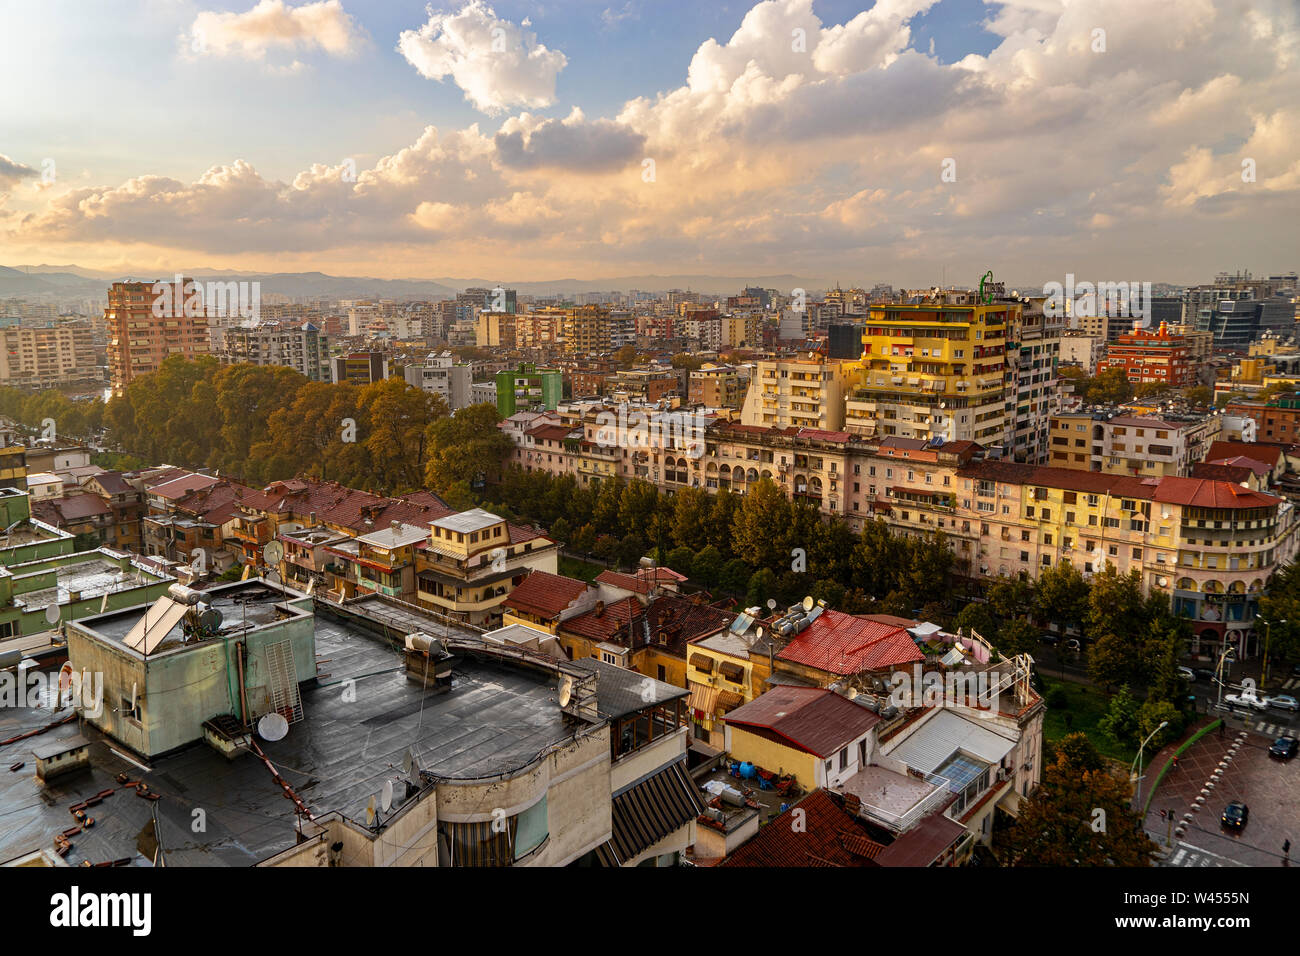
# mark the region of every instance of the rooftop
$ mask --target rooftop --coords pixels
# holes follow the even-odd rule
[[[52,568],[48,559],[8,566],[15,576],[55,571],[58,585],[14,595],[14,604],[19,607],[39,609],[52,605],[69,603],[74,592],[79,594],[82,600],[143,586],[162,579],[135,567],[123,572],[117,562],[93,552],[86,552],[77,561]]]
[[[479,508],[475,508],[468,511],[450,514],[432,521],[432,525],[456,532],[467,534],[488,528],[501,522],[502,518]]]
[[[778,654],[776,659],[842,675],[846,675],[892,667],[922,660],[924,655],[917,649],[914,641],[904,628],[832,610],[826,610],[799,633]]]
[[[456,653],[450,692],[425,691],[407,678],[400,650],[384,627],[352,607],[340,613],[319,603],[315,623],[317,653],[330,660],[328,679],[302,684],[303,717],[280,742],[260,742],[263,751],[317,817],[334,810],[364,824],[367,804],[388,779],[397,782],[398,803],[403,799],[402,756],[410,748],[421,771],[441,778],[474,779],[519,770],[555,745],[574,738],[576,725],[559,710],[555,676],[544,669],[509,664],[485,650]],[[150,865],[156,848],[151,817],[157,810],[162,859],[169,865],[247,866],[295,844],[294,809],[264,763],[248,755],[229,761],[203,743],[151,762],[149,770],[123,758],[101,735],[91,730],[91,769],[57,778],[43,790],[35,783],[30,755],[39,748],[76,734],[75,722],[56,726],[3,748],[9,763],[26,760],[29,767],[0,777],[0,861],[50,845],[54,835],[73,824],[68,807],[108,789],[117,791],[92,810],[96,826],[73,837],[68,863],[129,859],[136,865]],[[24,708],[5,708],[0,711],[0,740],[46,726],[63,715]],[[162,798],[155,804],[116,783],[118,772],[145,783]],[[353,678],[361,692],[350,702],[340,693],[339,684]],[[193,809],[207,813],[207,832],[192,832]],[[418,630],[435,630],[426,619]]]
[[[830,756],[864,734],[880,720],[876,714],[828,689],[778,684],[759,697],[726,715],[724,719],[728,725],[768,730],[787,745],[821,757]]]

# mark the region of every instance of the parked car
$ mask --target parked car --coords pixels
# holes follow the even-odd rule
[[[1232,707],[1248,708],[1259,711],[1266,710],[1268,706],[1267,702],[1253,695],[1235,694],[1229,694],[1224,697],[1224,702]]]
[[[1300,702],[1294,697],[1290,695],[1277,695],[1266,698],[1268,705],[1275,708],[1294,712],[1300,710]]]
[[[1221,819],[1223,827],[1240,832],[1247,824],[1249,815],[1248,806],[1242,801],[1233,801],[1224,809]]]
[[[1289,759],[1294,756],[1300,748],[1300,744],[1295,737],[1285,736],[1277,739],[1269,749],[1269,755],[1283,759]]]
[[[1046,645],[1051,646],[1057,645],[1060,641],[1059,635],[1044,632],[1041,636],[1041,642]]]
[[[1081,650],[1081,646],[1079,640],[1071,637],[1070,639],[1066,640],[1064,645],[1066,649],[1077,652]]]
[[[1215,672],[1213,669],[1201,668],[1194,668],[1193,673],[1196,679],[1210,681],[1214,680],[1215,676]]]
[[[1179,666],[1177,669],[1179,674],[1187,680],[1193,682],[1196,678],[1195,672],[1191,668],[1184,666]]]

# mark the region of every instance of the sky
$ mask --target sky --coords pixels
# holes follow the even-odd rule
[[[1275,273],[1300,268],[1300,5],[1293,0],[802,0],[620,0],[399,2],[395,0],[114,0],[0,0],[0,264],[62,264],[163,275],[200,268],[413,278],[471,276],[520,281],[643,274],[798,275],[847,283],[972,284],[988,269],[1013,280],[1199,282],[1226,268]]]

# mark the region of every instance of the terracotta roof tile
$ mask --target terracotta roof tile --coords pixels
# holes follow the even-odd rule
[[[885,847],[872,839],[865,823],[845,810],[839,795],[820,789],[805,797],[728,856],[720,865],[731,867],[831,867],[875,866]],[[796,809],[802,811],[802,826],[792,826],[788,816]]]
[[[503,603],[505,607],[547,618],[554,618],[583,594],[588,588],[585,582],[565,576],[534,570],[510,593]]]
[[[879,716],[829,689],[785,684],[777,684],[744,706],[727,714],[724,719],[728,725],[757,728],[771,732],[788,746],[823,758],[831,756],[864,734],[880,720]]]
[[[778,655],[778,659],[842,675],[883,669],[923,660],[923,655],[907,631],[900,627],[832,610],[826,610],[803,631],[795,635]]]

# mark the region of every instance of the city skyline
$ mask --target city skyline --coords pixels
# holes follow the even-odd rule
[[[398,278],[487,275],[522,282],[651,274],[795,275],[923,286],[970,279],[991,266],[999,276],[1192,282],[1242,262],[1257,274],[1288,271],[1300,172],[1295,156],[1297,12],[1290,3],[1186,3],[1173,21],[1160,3],[884,0],[873,5],[784,0],[710,8],[602,2],[551,8],[519,3],[393,4],[245,2],[217,6],[140,1],[135,15],[57,3],[16,10],[0,66],[7,87],[31,92],[7,108],[9,136],[0,141],[0,245],[5,263],[73,263],[91,270],[301,272]],[[142,142],[124,141],[123,129],[140,129]]]

